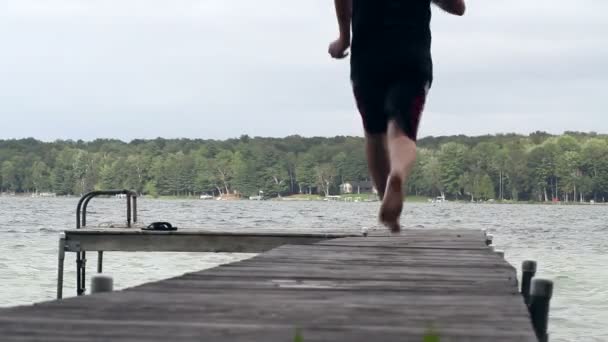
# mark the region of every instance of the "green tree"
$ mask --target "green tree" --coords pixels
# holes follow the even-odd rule
[[[19,181],[17,171],[13,162],[9,161],[4,161],[1,166],[0,172],[2,177],[2,189],[6,191],[16,191],[19,187]]]
[[[604,193],[608,193],[608,144],[606,140],[597,138],[592,138],[583,145],[581,153],[581,166],[585,173],[590,179],[590,189],[589,191],[592,195],[594,200],[598,201],[600,194]]]
[[[495,198],[495,194],[494,185],[489,175],[487,174],[483,174],[479,182],[478,195],[481,198],[486,200],[493,199]]]
[[[53,189],[53,191],[59,195],[64,195],[73,194],[73,192],[76,180],[73,169],[73,157],[76,152],[72,148],[67,148],[60,151],[54,164],[55,164],[51,174],[51,182]]]
[[[36,193],[50,190],[50,170],[44,162],[40,161],[35,161],[32,166],[32,182]]]
[[[337,176],[337,172],[335,168],[332,164],[327,163],[319,165],[315,169],[317,180],[317,184],[319,188],[325,196],[330,196],[330,191],[336,176]]]
[[[576,201],[577,188],[577,184],[582,176],[582,173],[580,169],[581,164],[580,155],[578,152],[571,150],[565,152],[557,158],[557,174],[559,178],[565,201],[567,202],[571,199]]]
[[[152,161],[150,157],[143,155],[138,154],[134,155],[129,155],[126,159],[125,163],[126,171],[125,179],[122,187],[135,191],[139,193],[143,193],[146,185],[150,181],[149,171]],[[186,160],[187,167],[193,169],[194,165],[194,161]],[[191,170],[192,173],[187,174],[188,177],[194,177],[193,170]]]
[[[216,175],[216,184],[219,183],[221,187],[220,194],[223,189],[225,194],[229,194],[231,186],[230,184],[233,179],[234,174],[234,170],[235,160],[233,152],[226,150],[224,150],[219,153],[211,163]]]
[[[519,200],[521,194],[528,190],[528,182],[529,176],[528,176],[526,148],[522,142],[517,142],[507,145],[505,148],[507,158],[507,162],[505,166],[505,173],[507,180],[507,186],[511,193],[511,199],[516,201]]]
[[[438,194],[445,197],[444,183],[442,181],[442,176],[441,165],[439,160],[440,159],[434,156],[430,156],[428,162],[424,164],[423,169],[424,177],[422,181],[423,183],[423,189],[424,187],[429,195],[434,196]]]
[[[451,142],[442,146],[439,155],[439,161],[441,173],[441,183],[446,192],[457,197],[460,195],[460,186],[459,182],[461,175],[463,175],[465,171],[465,156],[467,149],[465,145]]]
[[[305,154],[298,157],[296,169],[296,180],[298,184],[299,189],[299,193],[305,193],[311,194],[315,186],[316,180],[315,162],[313,158],[310,154]]]

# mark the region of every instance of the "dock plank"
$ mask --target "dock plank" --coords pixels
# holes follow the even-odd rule
[[[444,341],[536,341],[527,310],[518,291],[515,269],[485,246],[485,236],[481,231],[449,230],[408,230],[401,236],[349,237],[307,245],[285,245],[247,260],[152,283],[143,284],[127,290],[93,295],[0,310],[0,335],[7,341],[292,341],[297,329],[301,329],[305,341],[421,341],[431,327]]]
[[[193,228],[180,228],[176,231],[151,231],[134,228],[86,228],[81,229],[69,229],[64,232],[67,244],[68,251],[136,251],[159,252],[217,252],[240,253],[262,253],[274,248],[287,244],[309,244],[331,239],[360,236],[362,235],[353,231],[343,230],[338,231],[293,229],[286,230],[270,229],[257,229],[247,228],[224,230]]]

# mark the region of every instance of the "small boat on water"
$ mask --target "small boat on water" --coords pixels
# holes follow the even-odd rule
[[[240,195],[236,194],[223,194],[215,198],[215,200],[222,201],[227,201],[240,200],[242,197]]]
[[[264,199],[264,191],[261,190],[257,193],[259,194],[255,196],[251,196],[250,195],[249,200],[255,200],[259,201]]]
[[[39,193],[34,193],[30,196],[33,198],[41,198],[52,197],[56,197],[56,193],[46,192],[41,192]]]
[[[207,194],[203,194],[198,197],[202,200],[212,200],[214,197]]]
[[[433,203],[440,203],[447,202],[446,198],[445,200],[445,195],[441,195],[443,196],[437,196],[437,197],[433,199],[429,199],[430,202]]]

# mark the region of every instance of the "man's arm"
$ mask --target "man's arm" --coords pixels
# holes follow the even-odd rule
[[[342,37],[346,40],[350,40],[351,29],[350,29],[352,13],[352,0],[335,0],[335,6],[337,19],[338,21],[340,37]]]
[[[466,8],[464,0],[432,0],[435,4],[448,13],[460,16],[464,15]]]
[[[350,45],[351,35],[352,0],[335,0],[335,7],[337,19],[339,27],[339,37],[329,45],[329,52],[332,57],[340,59],[345,57],[348,55],[346,52]]]

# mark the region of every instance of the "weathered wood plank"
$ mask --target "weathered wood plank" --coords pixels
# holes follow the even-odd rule
[[[450,229],[442,229],[426,230],[417,229],[415,230],[404,230],[401,235],[396,236],[392,236],[384,231],[372,231],[367,239],[359,239],[355,237],[349,237],[337,240],[327,240],[318,244],[331,246],[374,247],[415,248],[422,248],[426,249],[431,248],[462,249],[486,249],[485,243],[480,243],[480,241],[485,241],[486,236],[484,232],[476,230]]]
[[[256,230],[248,229],[218,232],[210,230],[196,229],[180,229],[176,231],[143,231],[139,229],[124,229],[77,229],[65,231],[68,251],[127,251],[160,252],[219,252],[242,253],[261,253],[286,244],[310,244],[329,239],[333,239],[356,235],[353,233],[338,233],[302,231],[294,230],[288,233],[274,230]]]
[[[37,321],[27,324],[17,321],[6,321],[0,318],[0,330],[14,336],[23,336],[19,339],[11,339],[11,341],[127,341],[131,342],[150,341],[292,341],[297,328],[301,329],[305,341],[344,341],[365,342],[377,340],[391,342],[422,341],[425,334],[429,331],[430,325],[411,325],[404,323],[393,326],[387,324],[376,326],[347,325],[334,327],[272,324],[265,325],[253,324],[216,324],[205,322],[177,322],[119,321],[115,322],[86,320],[67,322],[49,320]],[[457,328],[435,329],[443,342],[485,342],[489,341],[508,342],[516,341],[527,342],[536,342],[535,338],[531,337],[524,331],[511,331],[508,326],[497,330],[493,326],[480,327],[474,324]],[[7,326],[11,330],[5,330]]]

